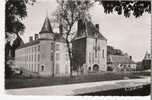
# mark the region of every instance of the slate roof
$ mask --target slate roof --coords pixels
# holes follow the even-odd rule
[[[62,34],[53,33],[52,28],[50,22],[49,18],[47,17],[46,16],[44,23],[40,32],[40,34],[47,33],[52,33],[54,34],[54,41],[60,42],[64,42],[65,44],[66,41],[62,35]],[[37,44],[41,43],[40,42],[40,40],[44,40],[40,38],[36,40],[34,40],[32,41],[24,44],[17,48],[18,49],[30,46]],[[51,40],[49,39],[45,38],[47,39],[43,39],[46,40]]]
[[[40,34],[45,33],[53,33],[52,29],[49,18],[47,17],[46,17],[40,32]]]
[[[111,63],[112,62],[113,63],[126,64],[134,64],[135,62],[128,57],[129,56],[121,55],[109,55]]]
[[[24,44],[17,48],[18,49],[24,48],[30,46],[34,45],[39,44],[40,40],[38,39],[36,40],[34,40],[30,42]]]
[[[74,37],[72,41],[77,39],[87,37],[96,38],[104,40],[107,40],[99,31],[91,21],[85,20],[84,22],[82,21],[79,23],[78,21],[78,28],[76,36]]]
[[[40,43],[40,40],[43,40],[40,38],[36,40],[34,40],[32,41],[24,44],[17,48],[18,49],[24,48],[30,46],[35,45]],[[55,34],[54,37],[54,41],[59,42],[67,43],[66,42],[66,41],[64,37],[63,38],[62,34]],[[46,40],[48,39],[43,39]],[[48,40],[50,40],[49,38]]]

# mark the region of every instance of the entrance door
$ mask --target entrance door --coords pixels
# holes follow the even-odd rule
[[[93,70],[94,72],[98,72],[99,71],[99,67],[96,63],[94,66],[93,64]]]

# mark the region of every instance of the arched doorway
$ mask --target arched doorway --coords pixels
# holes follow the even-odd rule
[[[93,64],[93,70],[94,72],[98,72],[99,71],[99,67],[96,63],[94,66]]]

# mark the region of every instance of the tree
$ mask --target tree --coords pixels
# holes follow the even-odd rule
[[[25,27],[23,23],[22,24],[22,20],[27,16],[27,4],[29,4],[33,5],[33,2],[35,2],[35,0],[6,0],[5,9],[6,7],[5,12],[5,32],[11,32],[9,33],[16,31],[16,34],[20,32],[20,33],[24,31]],[[15,31],[14,29],[15,27]]]
[[[148,12],[146,13],[151,13],[151,1],[149,0],[145,1],[143,0],[139,1],[141,0],[125,0],[127,1],[121,0],[112,1],[106,0],[108,1],[104,0],[94,0],[97,2],[101,2],[99,3],[103,6],[104,10],[105,13],[108,14],[115,12],[119,15],[123,15],[122,14],[126,17],[130,17],[130,15],[132,15],[136,17],[140,17],[141,16],[145,13]]]
[[[15,56],[15,49],[20,46],[23,42],[21,38],[20,39],[20,35],[24,32],[25,27],[23,23],[22,24],[22,20],[27,16],[27,4],[29,4],[34,5],[32,4],[36,1],[34,0],[6,0],[5,9],[5,41],[6,39],[5,48],[5,78],[10,78],[12,73],[12,71],[10,65],[7,64],[7,62],[9,59],[13,59]]]
[[[62,28],[62,33],[65,37],[66,42],[68,49],[69,56],[70,62],[70,67],[71,77],[72,75],[72,52],[70,44],[70,37],[73,35],[74,31],[73,33],[72,29],[77,21],[81,18],[81,19],[89,16],[88,12],[89,8],[93,5],[92,4],[91,0],[57,0],[58,5],[59,5],[56,11],[55,16],[57,23],[59,23]]]
[[[6,51],[5,57],[7,58],[8,57],[8,51],[11,50],[11,52],[14,52],[14,53],[11,53],[13,58],[14,57],[15,49],[20,46],[21,43],[23,42],[19,35],[21,35],[24,32],[25,27],[24,24],[22,22],[23,19],[27,16],[27,4],[30,4],[33,5],[34,2],[35,2],[35,0],[6,0],[6,4],[5,4],[5,7],[6,9],[5,9],[5,39],[6,39],[5,50]],[[16,38],[14,42],[13,45],[10,45],[10,43],[9,43],[10,41],[8,41],[8,38],[9,38],[10,34],[16,34],[17,37]],[[8,34],[8,33],[10,33]],[[10,49],[11,48],[11,49]]]

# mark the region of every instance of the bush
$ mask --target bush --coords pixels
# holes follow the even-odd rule
[[[11,78],[11,77],[13,74],[13,72],[11,68],[8,64],[5,64],[5,78]]]

